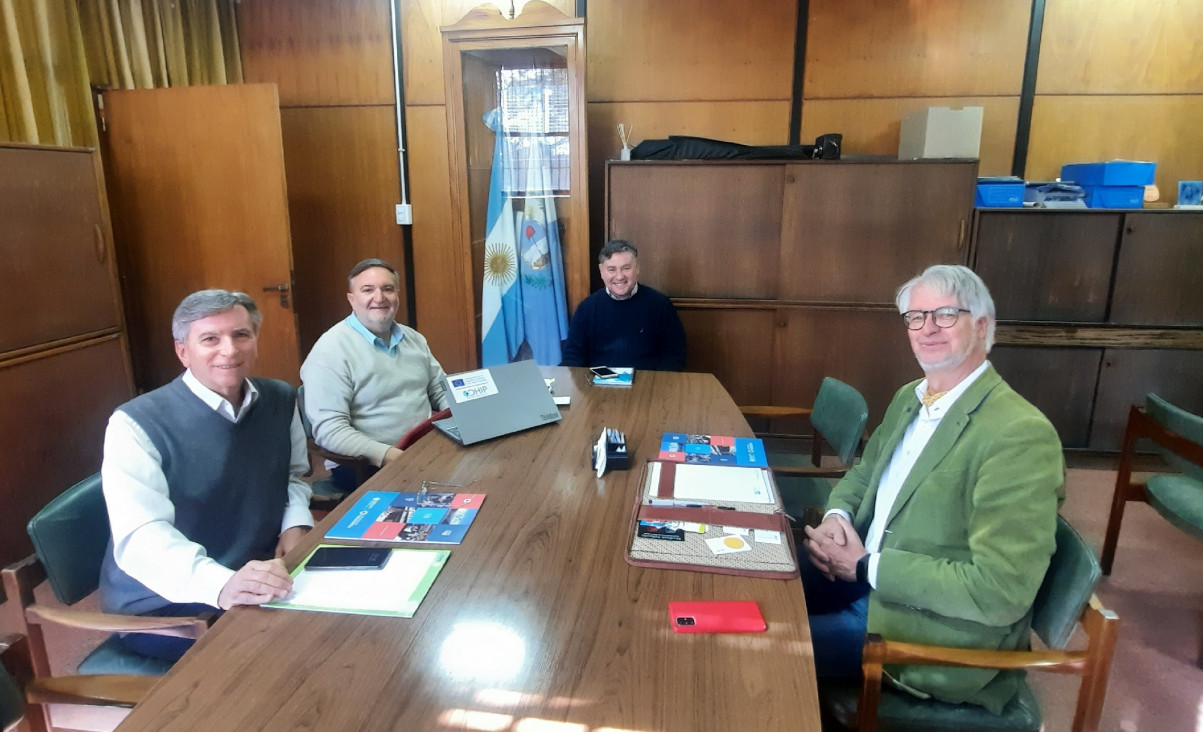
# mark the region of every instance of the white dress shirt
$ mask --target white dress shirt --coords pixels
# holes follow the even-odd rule
[[[238,568],[227,568],[208,557],[203,547],[187,539],[174,525],[175,515],[162,465],[161,456],[144,430],[123,411],[117,410],[111,415],[105,434],[102,481],[111,526],[116,564],[125,572],[157,594],[173,603],[203,603],[217,607],[220,592]],[[311,527],[314,523],[309,508],[311,489],[300,477],[309,468],[306,438],[296,407],[290,426],[291,446],[287,503],[280,531],[297,526]],[[195,395],[226,419],[236,423],[260,395],[248,379],[243,402],[236,414],[232,404],[200,383],[189,370],[184,373],[183,382]]]
[[[989,361],[984,361],[980,366],[930,406],[921,406],[914,420],[908,425],[904,435],[896,447],[881,477],[877,490],[873,518],[866,535],[864,545],[870,556],[868,572],[870,585],[875,588],[877,584],[877,572],[887,520],[903,484],[948,410],[957,400],[986,370]],[[915,388],[916,397],[920,400],[927,390],[927,380],[923,379]],[[832,509],[828,514],[838,513],[851,523],[852,517],[843,509]]]

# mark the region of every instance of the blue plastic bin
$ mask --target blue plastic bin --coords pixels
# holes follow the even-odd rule
[[[975,206],[979,208],[995,208],[1022,207],[1024,202],[1025,184],[1021,181],[1016,183],[979,183],[976,189]]]
[[[1116,209],[1143,208],[1144,186],[1083,186],[1086,193],[1086,205],[1090,208],[1109,208]]]
[[[1072,182],[1082,186],[1146,186],[1154,183],[1156,163],[1148,162],[1115,160],[1107,162],[1083,163],[1064,165],[1061,170],[1061,181]]]

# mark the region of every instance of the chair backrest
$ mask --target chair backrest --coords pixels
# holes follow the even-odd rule
[[[1077,621],[1093,593],[1096,584],[1102,573],[1099,562],[1094,552],[1067,520],[1057,515],[1056,547],[1044,579],[1034,602],[1032,628],[1050,649],[1061,649],[1066,645]]]
[[[1146,414],[1161,426],[1196,444],[1203,445],[1203,418],[1175,406],[1155,394],[1150,393],[1146,400]],[[1196,479],[1203,481],[1203,466],[1178,455],[1164,445],[1159,445],[1159,450],[1163,458],[1175,469]]]
[[[868,419],[867,402],[857,389],[845,383],[830,377],[824,377],[812,408],[811,424],[833,448],[843,465],[850,465],[858,447]]]
[[[99,585],[100,569],[110,538],[110,527],[99,473],[95,474],[78,483],[54,499],[28,522],[27,530],[53,590],[60,602],[71,605],[95,591]]]
[[[401,437],[396,446],[402,450],[408,449],[415,443],[433,429],[433,422],[447,418],[452,415],[450,409],[444,409],[434,413],[422,422],[411,429]]]
[[[304,431],[307,439],[312,439],[313,435],[312,426],[304,408],[304,385],[302,384],[297,389],[297,407]]]
[[[24,711],[24,696],[13,679],[4,667],[0,664],[0,729],[4,729],[23,717]]]

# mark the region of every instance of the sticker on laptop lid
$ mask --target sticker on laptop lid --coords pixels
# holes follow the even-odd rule
[[[497,394],[498,390],[491,373],[487,368],[479,370],[450,375],[447,379],[450,386],[452,395],[456,403],[463,403],[488,396]]]

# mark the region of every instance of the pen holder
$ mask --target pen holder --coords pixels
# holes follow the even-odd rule
[[[624,434],[615,431],[613,436],[607,435],[605,439],[594,444],[591,450],[594,468],[598,470],[599,464],[603,466],[599,472],[599,478],[605,470],[613,469],[618,470],[628,470],[630,465],[630,458]],[[599,459],[598,450],[604,446],[605,454],[604,463]]]

